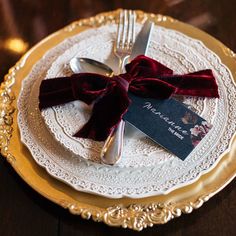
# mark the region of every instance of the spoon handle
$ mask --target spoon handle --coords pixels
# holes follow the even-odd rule
[[[101,154],[101,159],[104,164],[113,165],[118,162],[122,155],[123,145],[123,139],[125,123],[122,119],[121,121],[117,127],[117,128],[113,130],[113,131],[108,137],[102,149]]]

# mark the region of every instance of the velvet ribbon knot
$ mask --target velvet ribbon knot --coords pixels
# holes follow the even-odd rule
[[[126,65],[126,73],[111,77],[107,77],[102,75],[91,73],[84,73],[74,74],[69,77],[65,77],[43,80],[40,87],[39,102],[39,106],[40,110],[46,108],[70,102],[76,100],[80,100],[88,104],[93,103],[92,115],[88,121],[74,136],[77,137],[90,138],[94,140],[101,141],[105,140],[113,129],[118,125],[123,116],[127,111],[131,101],[128,96],[128,91],[133,93],[139,96],[160,99],[167,99],[174,94],[192,96],[215,97],[219,97],[217,83],[211,70],[204,70],[182,75],[174,75],[172,70],[153,59],[142,55],[137,57],[130,63]]]

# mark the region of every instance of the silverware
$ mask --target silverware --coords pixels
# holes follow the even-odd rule
[[[113,51],[114,49],[114,54],[118,57],[119,61],[119,72],[120,74],[124,72],[124,67],[127,60],[130,57],[135,39],[135,26],[136,16],[134,11],[128,10],[130,11],[125,10],[120,12],[120,16],[119,21],[117,32],[116,41],[115,40]]]
[[[119,72],[120,74],[124,72],[124,68],[128,58],[130,57],[135,39],[135,24],[136,16],[134,11],[129,10],[129,11],[125,10],[121,11],[119,21],[117,32],[116,40],[114,44],[114,53],[119,59]],[[112,165],[119,161],[122,155],[123,145],[123,138],[124,128],[125,124],[123,120],[121,120],[118,126],[111,133],[106,140],[101,152],[100,156],[103,163],[106,164]]]
[[[123,147],[123,142],[124,128],[125,124],[122,120],[115,131],[114,129],[113,131],[109,136],[106,141],[101,153],[101,159],[103,163],[110,164],[115,164],[121,158]],[[153,28],[153,23],[148,20],[147,20],[136,38],[135,42],[133,46],[131,54],[129,57],[130,60],[134,59],[136,56],[141,55],[145,55],[149,45],[151,33]],[[119,66],[124,66],[126,62],[122,62]],[[125,61],[127,58],[126,56]]]
[[[101,74],[107,76],[112,76],[113,72],[113,70],[108,66],[98,61],[88,58],[84,58],[74,57],[76,58],[72,58],[69,63],[71,70],[75,73],[88,72],[92,73],[96,73]]]
[[[154,24],[154,23],[149,20],[146,20],[141,30],[137,36],[134,44],[132,50],[132,52],[129,59],[132,60],[139,55],[146,55],[149,45],[152,32]]]
[[[100,62],[87,58],[73,58],[69,63],[71,68],[74,73],[85,72],[99,73],[108,76],[112,76],[113,72],[111,68],[104,64]],[[153,23],[147,20],[142,28],[142,29],[138,35],[134,44],[131,55],[130,54],[130,59],[132,59],[139,55],[144,54],[145,54],[149,44],[151,32],[152,31]],[[102,151],[104,151],[107,153],[111,153],[109,150],[110,147],[116,145],[115,147],[120,158],[122,154],[124,126],[125,123],[122,120],[122,124],[117,127],[116,132],[112,132],[108,139],[106,141]],[[113,156],[112,154],[111,159],[114,159],[114,154]],[[126,64],[123,61],[122,63]],[[127,58],[126,56],[125,61]]]

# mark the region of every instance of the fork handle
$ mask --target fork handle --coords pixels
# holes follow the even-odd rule
[[[122,155],[123,147],[123,139],[125,123],[122,119],[116,129],[114,129],[112,133],[108,136],[104,145],[101,152],[101,159],[104,164],[113,165],[119,161]]]
[[[131,55],[127,55],[122,57],[119,59],[119,72],[120,74],[125,72],[125,65],[127,64],[127,60],[130,56]]]

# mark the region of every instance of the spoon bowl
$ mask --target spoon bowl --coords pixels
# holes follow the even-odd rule
[[[100,62],[89,58],[84,58],[74,57],[76,58],[72,58],[69,63],[71,70],[75,73],[81,73],[85,72],[90,73],[95,73],[107,76],[111,76],[113,74],[113,70],[108,66],[103,63]]]

